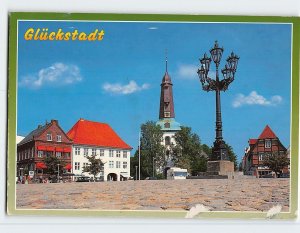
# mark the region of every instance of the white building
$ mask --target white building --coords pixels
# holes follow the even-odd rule
[[[121,139],[108,124],[96,122],[80,119],[70,130],[67,134],[73,141],[72,162],[72,172],[77,176],[92,176],[91,174],[83,172],[83,168],[88,165],[89,161],[86,157],[88,155],[96,155],[96,158],[100,158],[104,164],[104,169],[96,176],[105,181],[113,180],[114,181],[127,180],[130,176],[130,152],[132,148]]]

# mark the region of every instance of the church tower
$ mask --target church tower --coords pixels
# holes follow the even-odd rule
[[[159,119],[157,123],[156,124],[161,126],[161,129],[163,133],[163,143],[166,147],[167,151],[166,157],[167,167],[171,167],[172,166],[171,161],[172,152],[171,151],[171,144],[175,144],[176,143],[174,137],[175,133],[180,130],[181,130],[180,123],[176,122],[175,119],[174,103],[173,96],[173,86],[170,75],[168,73],[168,62],[166,57],[166,70],[162,80],[161,87],[160,103],[159,114]]]

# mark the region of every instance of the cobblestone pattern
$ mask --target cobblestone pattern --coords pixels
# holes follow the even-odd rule
[[[17,184],[17,209],[88,209],[111,210],[160,210],[164,209],[173,210],[188,210],[193,206],[197,204],[202,204],[206,206],[211,207],[213,211],[266,211],[279,203],[282,207],[282,211],[289,211],[289,179],[218,179],[213,180],[164,180],[158,181],[154,180],[142,181],[110,182],[88,183],[32,184]]]

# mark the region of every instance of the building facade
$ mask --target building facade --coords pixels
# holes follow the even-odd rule
[[[132,148],[122,140],[108,124],[81,119],[68,131],[67,136],[73,140],[72,172],[77,176],[85,176],[94,177],[87,172],[83,172],[84,167],[88,166],[89,162],[86,156],[94,155],[104,163],[104,166],[102,170],[96,177],[105,181],[118,181],[127,180],[130,176],[130,153]]]
[[[249,146],[246,148],[244,157],[242,161],[243,166],[243,170],[246,175],[252,175],[260,177],[271,174],[272,171],[268,167],[263,165],[263,162],[266,156],[273,154],[287,155],[287,150],[282,144],[280,140],[268,125],[267,125],[257,139],[248,139]]]
[[[166,59],[166,70],[162,80],[161,87],[160,102],[159,115],[159,119],[156,124],[160,126],[163,133],[163,144],[166,148],[166,161],[167,167],[163,169],[166,176],[166,170],[173,166],[172,161],[172,156],[171,145],[176,143],[174,137],[175,133],[181,130],[180,123],[176,122],[175,117],[174,103],[173,96],[173,86],[170,75],[168,73],[168,64]]]
[[[70,172],[71,164],[72,142],[59,125],[57,120],[51,120],[51,122],[44,125],[39,125],[36,129],[31,132],[22,140],[17,144],[17,175],[21,177],[31,174],[35,177],[47,177],[46,171],[47,167],[44,161],[46,157],[55,156],[65,164],[65,172]]]

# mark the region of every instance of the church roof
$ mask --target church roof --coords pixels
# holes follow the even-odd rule
[[[172,84],[171,79],[171,78],[168,73],[167,70],[165,74],[163,77],[162,82],[162,86],[164,83],[168,83]]]
[[[174,118],[162,118],[164,119],[160,119],[156,124],[156,125],[160,125],[161,126],[161,130],[164,131],[177,131],[181,130],[181,126],[180,123],[176,122]]]
[[[277,138],[276,134],[274,133],[268,125],[266,125],[266,126],[261,134],[260,133],[259,139],[268,139]]]
[[[67,135],[73,140],[74,144],[89,145],[94,146],[105,147],[125,149],[133,149],[129,145],[125,143],[109,125],[105,123],[95,122],[83,119],[81,119],[68,131]]]

